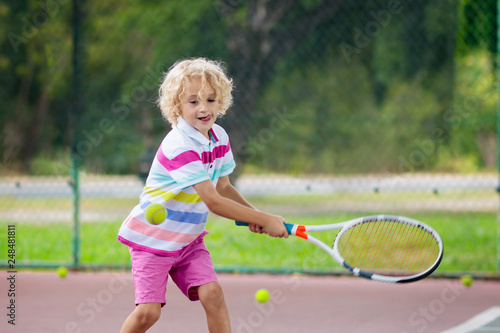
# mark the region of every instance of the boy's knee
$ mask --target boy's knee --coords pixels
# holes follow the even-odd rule
[[[161,307],[151,306],[147,305],[149,306],[143,306],[137,309],[137,319],[140,326],[145,327],[149,327],[156,323],[160,317],[161,313]]]
[[[209,303],[216,302],[220,302],[224,300],[224,297],[222,288],[219,283],[215,282],[212,282],[205,285],[199,287],[198,291],[201,303],[202,302],[211,302]]]

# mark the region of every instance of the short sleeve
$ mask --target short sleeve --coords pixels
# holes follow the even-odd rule
[[[196,184],[211,179],[204,167],[200,154],[193,150],[176,150],[173,152],[165,152],[162,145],[158,151],[156,157],[159,163],[169,172],[170,176],[181,189],[184,189]]]
[[[218,145],[216,154],[216,158],[220,159],[220,163],[218,167],[220,168],[219,177],[223,177],[227,176],[231,174],[235,168],[235,163],[228,135],[224,129],[220,126],[214,123],[213,128],[218,141]]]
[[[224,154],[223,161],[221,169],[220,177],[224,177],[230,175],[234,170],[236,165],[233,156],[229,141],[227,143],[227,148],[228,146],[226,153]]]

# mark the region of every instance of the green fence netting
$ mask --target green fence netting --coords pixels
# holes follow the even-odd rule
[[[371,214],[397,214],[417,218],[436,228],[445,241],[445,257],[436,274],[470,273],[495,276],[499,275],[498,196],[498,10],[496,1],[448,0],[331,1],[321,0],[267,1],[250,0],[174,2],[96,1],[4,1],[0,6],[0,101],[3,109],[0,115],[0,237],[2,265],[9,261],[9,232],[16,231],[16,263],[21,266],[128,267],[128,249],[116,240],[117,229],[138,200],[155,151],[170,127],[161,116],[155,102],[162,74],[179,58],[202,56],[223,61],[235,83],[234,105],[219,122],[228,132],[238,167],[230,178],[242,194],[259,209],[282,215],[289,221],[306,224],[334,222]],[[210,214],[206,241],[219,270],[332,273],[339,268],[311,245],[296,239],[276,240],[235,228],[232,222]]]

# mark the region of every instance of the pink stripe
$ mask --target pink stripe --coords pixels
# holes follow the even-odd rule
[[[212,128],[209,130],[212,136],[215,140],[217,143],[219,140],[218,138],[215,134],[215,132]]]
[[[211,153],[209,152],[203,152],[202,155],[202,163],[205,164],[210,163],[210,159]]]
[[[172,171],[180,168],[187,164],[192,163],[190,162],[200,161],[200,155],[194,151],[187,151],[180,154],[171,160],[166,157],[163,152],[161,145],[157,152],[157,158],[161,165],[165,167],[168,171]]]
[[[135,243],[124,238],[120,236],[118,236],[118,241],[119,241],[124,244],[138,250],[146,251],[152,253],[165,256],[171,256],[178,255],[182,253],[184,248],[179,250],[173,251],[165,251],[149,247]]]
[[[229,143],[226,145],[224,145],[218,146],[213,149],[213,153],[215,157],[216,158],[220,158],[224,157],[226,153],[230,151],[230,147]]]
[[[149,247],[147,246],[141,245],[128,240],[118,235],[117,239],[122,243],[135,249],[137,249],[164,256],[169,256],[180,255],[186,248],[187,247],[183,247],[182,249],[171,251],[166,251]],[[202,234],[197,237],[197,239],[203,239],[204,236],[208,234],[209,233],[205,230]],[[193,241],[196,242],[197,240]]]
[[[226,153],[230,151],[230,146],[228,142],[228,145],[224,145],[218,146],[213,149],[212,153],[208,152],[203,152],[202,155],[202,163],[205,164],[213,162],[216,158],[220,158],[224,157]]]
[[[182,244],[191,242],[199,236],[199,234],[189,234],[174,232],[155,227],[142,222],[132,217],[131,217],[124,223],[128,228],[149,237],[152,237],[156,239],[166,241],[180,243]]]

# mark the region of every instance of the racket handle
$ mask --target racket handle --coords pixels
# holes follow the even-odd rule
[[[235,221],[235,224],[238,226],[247,226],[250,224],[248,223],[237,221]]]
[[[287,230],[289,235],[292,235],[292,229],[294,225],[294,224],[287,223],[285,222],[284,224]],[[238,226],[247,226],[250,224],[248,223],[247,223],[239,221],[235,221],[235,224]]]

